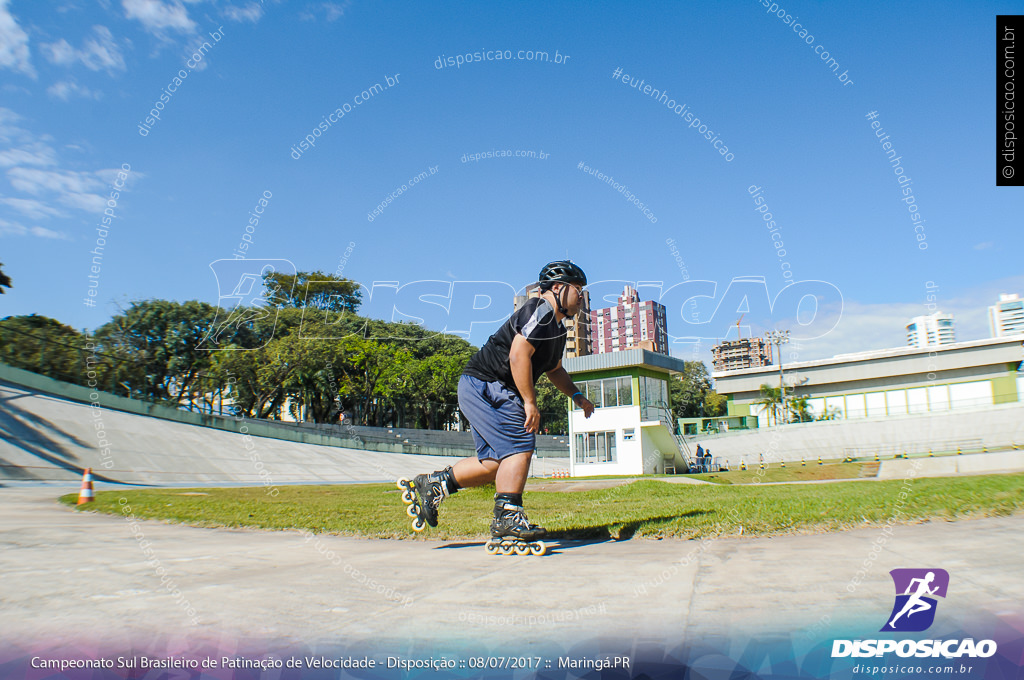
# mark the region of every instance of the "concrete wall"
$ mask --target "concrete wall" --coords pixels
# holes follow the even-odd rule
[[[82,404],[7,383],[0,383],[0,479],[27,481],[66,481],[76,485],[84,468],[91,467],[99,481],[153,485],[172,484],[239,483],[270,488],[277,484],[315,482],[386,481],[444,467],[458,459],[454,457],[420,456],[299,443],[236,431],[232,432]]]
[[[686,440],[692,452],[698,443],[714,456],[722,456],[735,468],[743,459],[748,465],[757,464],[762,453],[769,462],[781,461],[816,460],[818,456],[825,458],[842,458],[847,448],[859,448],[859,455],[867,455],[872,447],[890,455],[905,448],[910,453],[926,451],[929,445],[938,448],[951,441],[973,440],[988,449],[1009,448],[1013,443],[1024,447],[1024,403],[990,406],[983,409],[952,411],[941,413],[843,421],[830,421],[787,425],[739,433],[735,432],[714,436],[687,436]]]
[[[424,455],[464,457],[476,453],[471,433],[357,426],[328,426],[247,419],[240,420],[233,417],[195,413],[116,395],[57,380],[0,363],[0,381],[86,404],[97,404],[103,408],[236,433],[244,424],[248,435],[308,444],[374,451]],[[537,436],[537,457],[568,457],[568,442],[566,436]]]
[[[917,476],[933,476],[967,474],[986,474],[1024,470],[1024,451],[1003,451],[980,454],[950,456],[938,458],[906,459],[883,461],[877,476],[881,479],[906,479],[912,469]]]

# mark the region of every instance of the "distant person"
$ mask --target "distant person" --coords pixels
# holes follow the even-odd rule
[[[582,288],[588,283],[585,273],[571,261],[555,261],[543,266],[539,276],[541,296],[527,300],[468,362],[459,381],[458,396],[460,411],[470,422],[477,455],[462,459],[455,466],[399,482],[416,495],[413,508],[421,528],[423,520],[432,527],[437,526],[439,504],[459,489],[495,483],[494,518],[490,526],[492,541],[507,538],[534,541],[544,536],[547,530],[529,522],[524,508],[523,494],[540,421],[534,385],[542,373],[590,417],[595,407],[579,390],[561,364],[567,333],[562,321],[578,314],[582,304]]]

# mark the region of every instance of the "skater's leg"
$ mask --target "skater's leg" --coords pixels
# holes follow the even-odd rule
[[[495,477],[496,493],[522,494],[524,490],[529,471],[533,451],[528,451],[507,456],[501,460]]]
[[[490,483],[495,480],[495,475],[499,468],[499,462],[492,459],[479,459],[475,456],[462,459],[453,467],[454,476],[459,486],[465,488],[479,486]]]

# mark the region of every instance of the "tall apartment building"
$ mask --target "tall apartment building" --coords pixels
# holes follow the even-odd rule
[[[589,323],[590,319],[590,306],[589,291],[583,290],[583,300],[580,311],[574,319],[566,318],[563,322],[567,330],[567,336],[564,354],[565,358],[591,355],[591,336]],[[518,310],[528,299],[540,296],[540,287],[536,285],[527,288],[524,295],[518,295],[514,297],[514,310]]]
[[[634,347],[639,347],[663,354],[669,354],[665,306],[653,301],[640,301],[637,291],[630,286],[626,286],[616,306],[590,311],[590,329],[592,348],[592,353],[597,354],[619,351]]]
[[[1024,333],[1024,301],[1016,294],[1001,294],[999,302],[995,305],[989,307],[989,321],[992,338],[1003,337],[1015,334]]]
[[[926,316],[913,317],[906,327],[908,346],[925,347],[951,344],[955,343],[955,328],[953,315],[936,312]]]
[[[743,338],[733,341],[725,341],[712,347],[714,371],[724,371],[735,370],[772,365],[772,346],[766,339],[757,337]]]

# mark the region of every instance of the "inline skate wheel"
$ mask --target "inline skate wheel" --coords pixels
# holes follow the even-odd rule
[[[545,555],[547,551],[546,544],[538,541],[529,545],[530,552],[536,556],[541,556]]]
[[[411,490],[406,489],[402,494],[402,499],[404,503],[408,504],[412,504],[415,500],[415,496]]]
[[[501,553],[504,555],[511,555],[514,551],[514,546],[510,543],[502,543],[500,547]]]
[[[497,554],[499,549],[497,544],[489,541],[485,545],[485,550],[487,554],[492,555]]]
[[[396,481],[396,485],[398,489],[403,490],[408,489],[408,481],[406,478],[402,478]]]
[[[413,530],[417,532],[423,531],[426,525],[425,520],[417,516],[413,521],[412,526]]]
[[[419,513],[418,512],[418,504],[414,503],[408,505],[406,510],[408,515],[411,517],[418,517]]]
[[[527,555],[531,553],[531,549],[529,545],[525,544],[517,544],[515,547],[515,553],[520,556]]]

